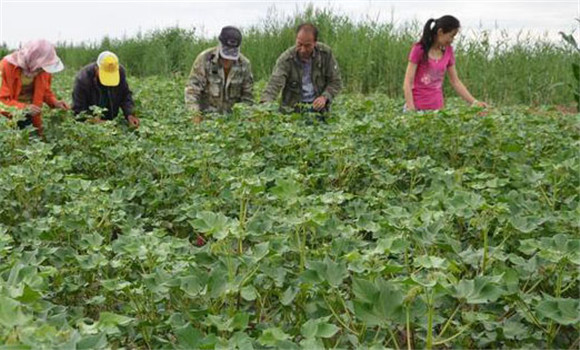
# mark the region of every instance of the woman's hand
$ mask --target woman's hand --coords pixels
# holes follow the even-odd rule
[[[482,107],[483,108],[487,108],[488,106],[488,104],[482,101],[475,100],[472,102],[472,106]]]
[[[128,117],[127,115],[127,120],[130,126],[136,128],[138,128],[140,124],[140,120],[136,117],[133,115],[129,115]]]
[[[58,108],[64,110],[70,110],[70,107],[65,101],[61,100],[55,103],[55,108]]]
[[[42,110],[40,107],[31,104],[31,105],[28,106],[26,110],[27,114],[28,114],[31,116],[35,116],[40,114]]]

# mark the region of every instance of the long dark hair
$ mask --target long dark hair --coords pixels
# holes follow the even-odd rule
[[[459,28],[460,28],[460,23],[458,19],[450,15],[446,15],[436,19],[431,18],[427,21],[424,27],[422,36],[419,42],[424,50],[423,60],[428,60],[428,53],[433,43],[439,29],[442,29],[443,33],[447,33]]]

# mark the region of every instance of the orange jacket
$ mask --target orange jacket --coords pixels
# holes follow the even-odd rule
[[[21,68],[10,63],[4,59],[0,63],[2,82],[0,90],[0,103],[22,109],[26,108],[28,104],[17,101],[22,88],[21,73]],[[34,80],[34,89],[31,103],[41,108],[44,102],[53,108],[56,104],[57,100],[51,89],[51,82],[52,76],[48,73],[43,71],[36,76]],[[42,117],[40,114],[32,118],[32,123],[42,135]],[[8,116],[4,111],[1,114]]]

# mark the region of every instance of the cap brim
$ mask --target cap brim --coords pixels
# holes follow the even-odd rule
[[[58,59],[58,61],[56,63],[42,67],[43,70],[51,74],[59,72],[63,70],[64,69],[64,65],[60,59]]]
[[[239,51],[240,53],[239,47],[229,47],[222,45],[220,45],[220,56],[225,59],[234,60],[238,60],[239,58]]]
[[[106,72],[102,70],[99,70],[99,80],[103,86],[118,86],[120,82],[120,76],[119,71],[113,72]]]

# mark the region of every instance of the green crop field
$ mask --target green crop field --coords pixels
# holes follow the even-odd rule
[[[31,130],[19,130],[6,118],[0,119],[0,349],[193,349],[442,348],[579,348],[579,274],[580,256],[579,217],[580,116],[548,107],[509,106],[492,108],[485,113],[452,99],[445,111],[420,114],[401,114],[403,99],[392,99],[382,94],[343,94],[337,99],[329,124],[320,124],[309,116],[279,114],[274,105],[238,106],[231,116],[211,116],[198,125],[191,123],[182,101],[184,77],[130,77],[142,127],[130,131],[120,120],[97,125],[76,122],[69,112],[46,112],[46,142],[30,135]],[[70,96],[72,75],[55,75],[57,95]],[[201,236],[207,241],[202,247],[196,244]]]

